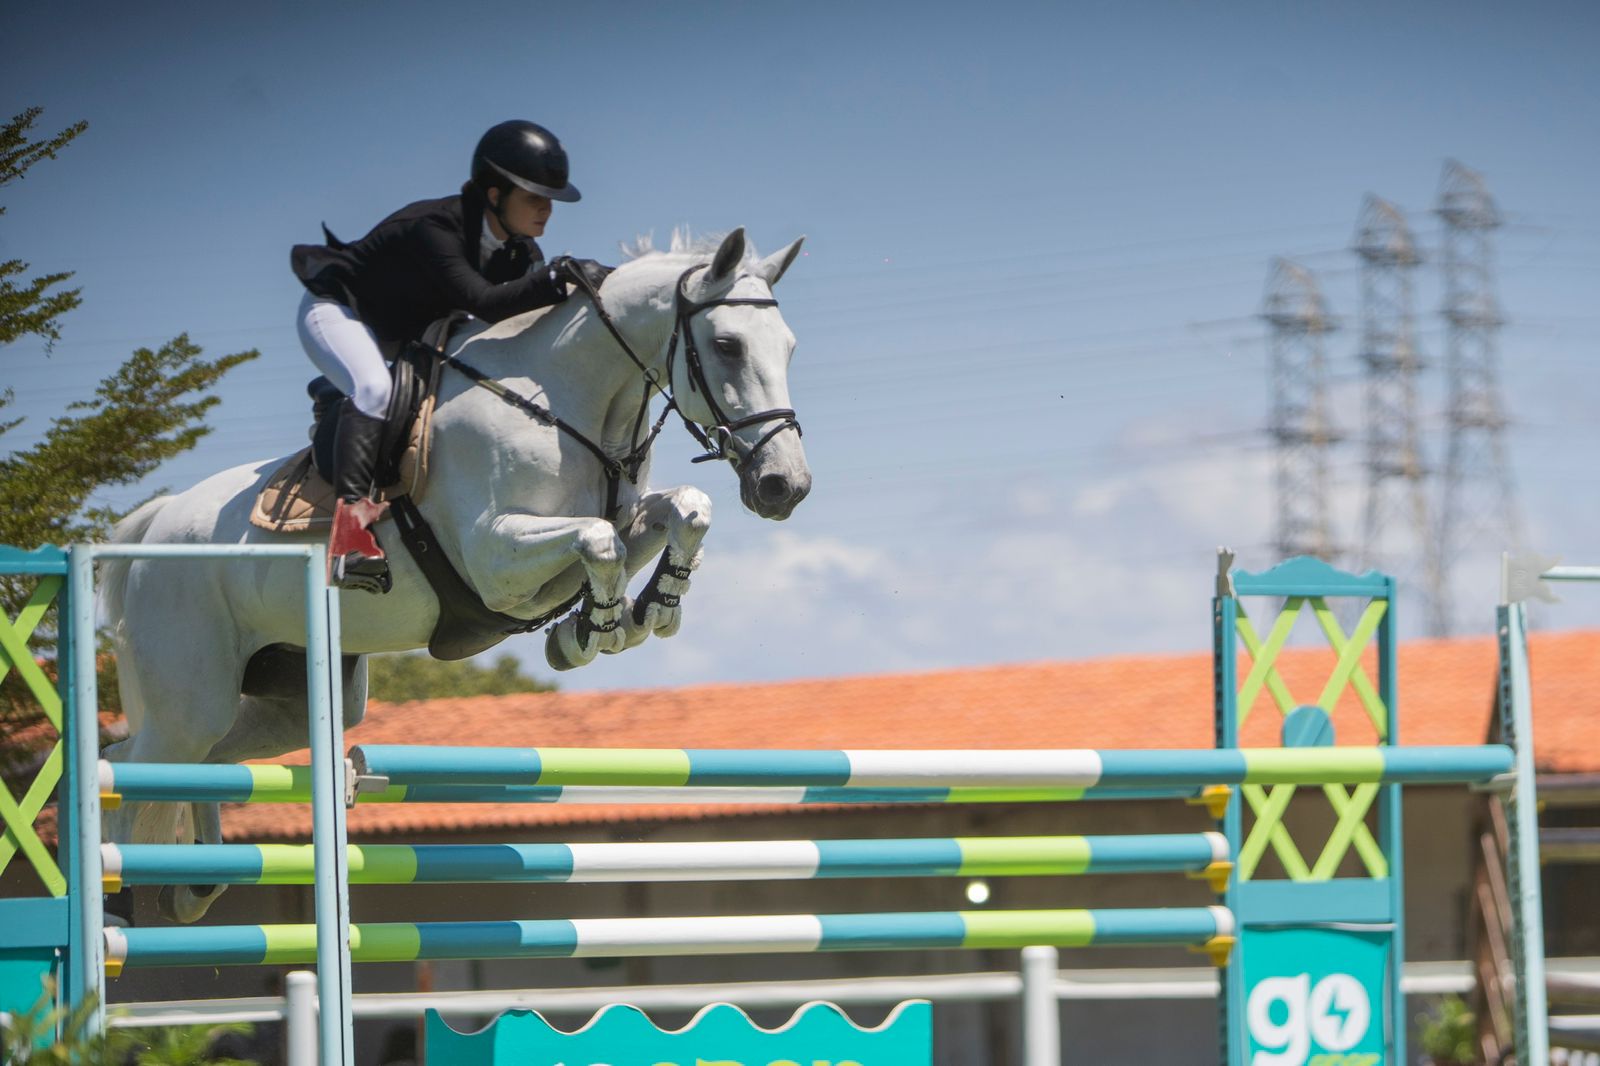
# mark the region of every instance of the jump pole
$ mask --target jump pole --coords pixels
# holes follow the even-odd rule
[[[682,882],[724,880],[791,880],[891,877],[1005,877],[1180,872],[1207,879],[1219,894],[1232,868],[1226,838],[1219,832],[1133,836],[1067,836],[674,842],[568,844],[347,845],[348,881],[357,884]],[[207,884],[311,884],[314,879],[314,850],[308,845],[101,845],[106,892],[128,885]]]
[[[778,806],[853,804],[896,805],[1075,802],[1102,799],[1177,799],[1226,804],[1228,787],[1072,788],[889,787],[773,786],[747,787],[718,786],[680,787],[489,784],[397,784],[371,776],[354,778],[354,803],[422,803],[637,804],[723,804]],[[103,801],[270,803],[307,803],[311,800],[309,765],[113,763],[101,760],[98,779]]]
[[[929,949],[995,949],[1045,945],[1063,947],[1120,946],[1183,946],[1226,953],[1233,941],[1234,918],[1225,907],[913,912],[649,918],[562,919],[352,924],[352,956],[361,963],[465,959],[564,958]],[[316,927],[304,925],[107,928],[107,959],[118,968],[200,965],[296,965],[316,959]]]
[[[350,750],[356,775],[406,785],[565,785],[656,786],[926,787],[952,783],[986,788],[1200,788],[1207,785],[1480,783],[1511,770],[1514,761],[1510,747],[1498,745],[1395,748],[1390,746],[1189,750],[880,750],[800,751],[796,750],[500,748],[363,745]]]

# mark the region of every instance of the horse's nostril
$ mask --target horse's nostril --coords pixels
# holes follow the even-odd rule
[[[786,477],[776,474],[769,474],[761,477],[757,485],[757,492],[760,499],[768,503],[781,503],[789,496],[789,483]]]

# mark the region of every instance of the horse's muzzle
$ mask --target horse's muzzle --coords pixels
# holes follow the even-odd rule
[[[741,478],[741,498],[746,507],[764,519],[785,520],[808,494],[811,487],[810,472],[802,470],[799,474],[767,473],[748,478]]]

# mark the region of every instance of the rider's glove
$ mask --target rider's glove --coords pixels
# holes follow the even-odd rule
[[[572,283],[591,292],[598,292],[606,277],[611,273],[613,268],[607,267],[592,259],[579,259],[567,256],[559,256],[549,263],[550,278],[555,284]]]

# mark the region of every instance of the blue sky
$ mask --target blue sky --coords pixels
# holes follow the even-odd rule
[[[319,220],[352,237],[402,203],[455,190],[477,134],[507,116],[535,118],[564,138],[585,201],[557,207],[544,247],[609,260],[636,233],[745,228],[768,251],[804,232],[807,252],[777,293],[800,343],[791,380],[816,481],[812,497],[782,526],[743,513],[727,471],[687,465],[690,443],[670,430],[658,450],[656,484],[693,480],[712,493],[718,511],[681,634],[561,678],[571,688],[823,675],[1206,647],[1213,549],[1226,542],[1262,566],[1271,532],[1265,335],[1255,316],[1272,255],[1292,255],[1317,272],[1344,329],[1328,342],[1343,415],[1355,436],[1357,277],[1348,247],[1363,194],[1372,190],[1405,208],[1425,250],[1438,244],[1433,201],[1446,157],[1482,170],[1509,223],[1496,238],[1511,455],[1533,543],[1575,561],[1595,561],[1600,254],[1599,10],[1585,3],[1468,3],[678,4],[385,3],[139,6],[66,3],[0,15],[0,86],[12,112],[41,104],[47,130],[85,117],[90,132],[6,193],[0,256],[76,272],[85,296],[51,356],[27,341],[0,352],[0,369],[31,421],[9,438],[20,447],[131,350],[186,331],[211,354],[258,347],[263,358],[230,376],[206,444],[112,504],[298,446],[309,367],[295,340],[288,246],[316,238]],[[1436,271],[1418,271],[1417,309],[1424,351],[1443,356]],[[1352,536],[1359,524],[1359,448],[1336,456],[1341,524]],[[1487,630],[1496,589],[1483,569],[1461,577],[1472,623]],[[1600,602],[1576,592],[1546,625],[1600,624]],[[1427,447],[1442,452],[1438,373],[1424,381]],[[507,646],[543,667],[533,639]]]

